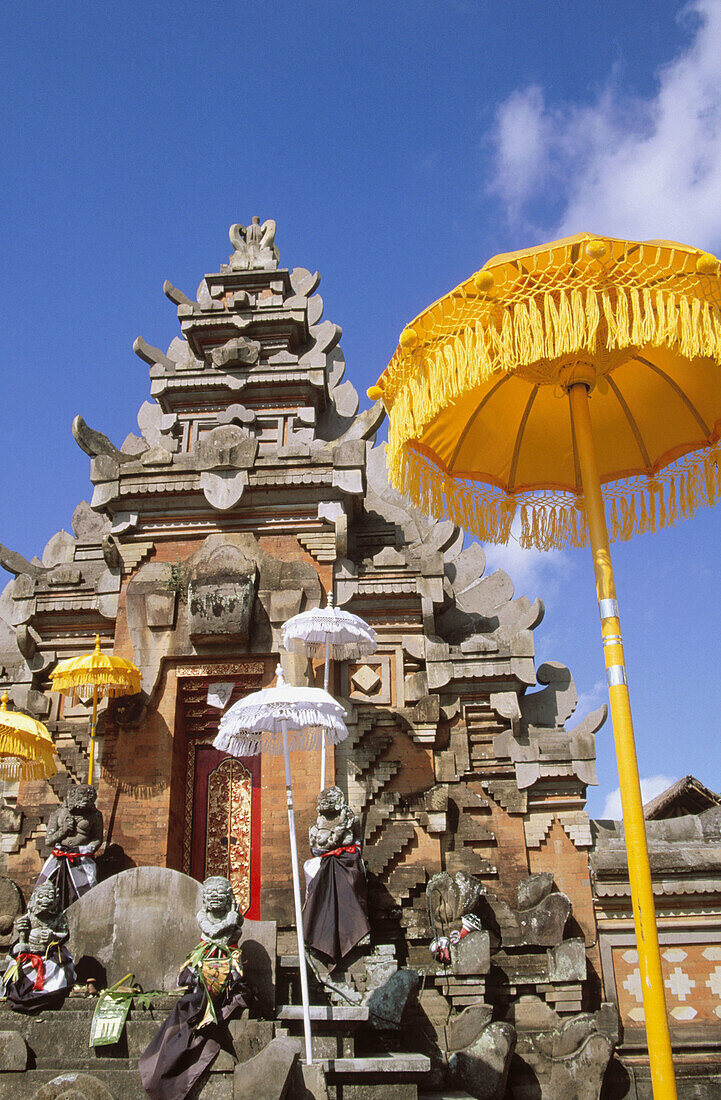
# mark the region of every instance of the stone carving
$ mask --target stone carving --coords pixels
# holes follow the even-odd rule
[[[449,1060],[449,1067],[455,1082],[479,1100],[501,1100],[506,1094],[506,1087],[511,1061],[516,1045],[516,1032],[514,1026],[506,1022],[494,1022],[486,1025],[466,1048],[452,1054]]]
[[[335,785],[320,792],[317,801],[317,818],[309,830],[309,841],[313,857],[305,862],[306,896],[303,912],[303,922],[306,944],[315,953],[330,961],[332,970],[370,933],[367,908],[367,887],[365,871],[361,858],[359,819],[349,806],[341,789]]]
[[[63,945],[69,937],[69,931],[67,919],[61,907],[57,890],[53,882],[46,882],[35,888],[26,912],[14,921],[12,955],[23,953],[44,953],[53,941]]]
[[[43,575],[48,571],[45,567],[37,562],[29,562],[20,554],[0,544],[0,565],[14,576],[27,575],[31,577],[38,577]]]
[[[76,975],[72,957],[66,945],[69,938],[68,921],[62,909],[59,892],[53,882],[44,882],[35,888],[26,913],[15,920],[13,929],[14,941],[7,957],[8,967],[0,984],[1,992],[15,1012],[29,1013],[46,1008],[58,1008],[75,984]]]
[[[236,337],[219,347],[212,350],[211,361],[214,368],[225,369],[243,365],[253,365],[258,362],[261,346],[259,342],[243,337]]]
[[[256,575],[252,573],[222,574],[207,579],[200,577],[191,581],[188,586],[188,607],[190,636],[195,639],[211,639],[219,636],[223,639],[231,636],[243,641],[247,641],[255,596]]]
[[[335,785],[324,790],[317,797],[317,820],[309,827],[309,843],[313,856],[319,856],[338,848],[359,843],[360,831],[359,818],[348,805],[342,790]]]
[[[201,438],[198,450],[199,465],[205,469],[247,469],[253,466],[258,450],[258,443],[250,438],[247,430],[234,424],[218,426]]]
[[[228,946],[237,944],[240,937],[243,921],[229,880],[221,876],[213,876],[206,879],[203,884],[202,905],[196,916],[204,940]]]
[[[72,434],[78,445],[85,453],[94,458],[100,455],[106,455],[119,463],[131,461],[133,456],[124,453],[114,446],[107,436],[100,432],[89,427],[84,420],[82,416],[78,414],[74,419],[72,425]]]
[[[115,1100],[113,1095],[97,1077],[84,1073],[72,1072],[74,1073],[63,1073],[40,1087],[33,1095],[31,1100]]]
[[[481,919],[476,911],[485,888],[477,879],[463,871],[457,871],[454,876],[445,871],[432,876],[428,883],[426,890],[430,925],[433,936],[429,949],[437,961],[452,965],[454,974],[465,976],[486,973],[490,965],[490,938],[488,933],[483,931]]]
[[[92,786],[76,785],[69,788],[63,803],[51,816],[48,823],[46,837],[47,843],[50,847],[73,851],[83,848],[87,854],[94,854],[101,845],[103,838],[103,815],[96,807],[97,790]]]
[[[563,940],[564,929],[572,908],[569,898],[564,894],[554,889],[553,876],[549,871],[529,876],[518,885],[517,892],[517,905],[515,909],[489,891],[485,891],[485,901],[492,910],[504,947],[529,946],[555,947]]]
[[[279,254],[275,244],[276,222],[270,218],[261,224],[259,217],[255,216],[247,227],[239,224],[231,225],[229,232],[229,238],[235,250],[229,261],[231,270],[245,270],[254,268],[267,269],[275,269],[279,261]]]
[[[472,912],[484,893],[484,887],[476,878],[460,870],[454,876],[445,871],[432,876],[428,883],[426,890],[431,928],[435,936],[447,934],[461,921],[463,916]]]
[[[552,1029],[519,1036],[517,1055],[533,1070],[542,1095],[559,1100],[599,1100],[604,1077],[614,1046],[614,1037],[606,1026],[606,1013],[603,1008],[595,1013],[581,1013]]]

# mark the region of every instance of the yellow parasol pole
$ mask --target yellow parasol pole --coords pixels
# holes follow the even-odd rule
[[[93,705],[89,753],[88,785],[91,786],[93,781],[95,738],[97,719],[97,708],[98,696],[97,685],[93,689]]]
[[[651,1075],[655,1100],[675,1100],[677,1096],[659,947],[642,801],[618,608],[608,535],[591,425],[587,383],[574,380],[568,387],[596,582],[613,728],[617,757],[631,893],[637,942]]]

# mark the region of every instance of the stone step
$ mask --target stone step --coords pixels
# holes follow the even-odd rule
[[[73,1008],[71,999],[61,1009],[32,1016],[21,1015],[4,1008],[0,1011],[0,1031],[18,1031],[26,1041],[36,1067],[43,1070],[58,1067],[58,1072],[69,1067],[91,1073],[100,1065],[106,1066],[115,1061],[121,1066],[133,1065],[152,1039],[179,998],[166,996],[158,998],[153,1010],[131,1008],[120,1041],[113,1046],[89,1047],[90,1030],[96,999],[83,1002],[83,1007]],[[240,1062],[255,1054],[272,1038],[273,1022],[246,1018],[236,1018],[229,1025],[237,1057]],[[224,1068],[232,1073],[233,1059],[222,1051],[218,1061],[218,1068],[223,1067],[223,1058],[229,1063]]]
[[[327,1074],[332,1078],[378,1077],[404,1075],[418,1075],[428,1073],[431,1067],[430,1057],[415,1053],[386,1053],[369,1056],[329,1059],[326,1065]]]
[[[343,1006],[309,1005],[309,1013],[312,1024],[322,1030],[349,1030],[354,1029],[369,1019],[369,1011],[367,1006]],[[290,1023],[303,1021],[303,1010],[302,1005],[284,1005],[279,1008],[276,1014],[276,1020]]]
[[[386,869],[416,835],[416,827],[413,821],[394,821],[388,823],[380,835],[380,840],[367,848],[365,854],[369,870],[380,878]]]

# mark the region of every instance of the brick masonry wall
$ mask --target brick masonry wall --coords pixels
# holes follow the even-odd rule
[[[559,890],[566,894],[572,902],[573,909],[566,932],[583,937],[586,943],[589,968],[589,978],[594,985],[600,988],[601,965],[589,867],[588,848],[576,848],[558,821],[554,820],[546,838],[537,849],[528,849],[529,866],[532,873],[546,871],[553,873],[555,882]]]
[[[489,827],[495,834],[496,842],[496,849],[488,849],[483,853],[494,863],[498,870],[498,875],[488,882],[488,886],[502,899],[514,908],[517,901],[516,895],[518,884],[530,874],[522,814],[510,814],[489,796],[480,783],[471,781],[468,785],[476,794],[486,799],[491,811]]]
[[[165,671],[160,687],[157,709],[149,712],[139,731],[123,731],[110,727],[105,740],[99,803],[107,822],[113,817],[111,842],[121,847],[127,865],[165,865],[182,870],[186,809],[186,775],[188,760],[185,732],[182,726],[182,710],[177,701],[178,686],[172,667]],[[293,923],[293,900],[283,757],[264,756],[261,766],[261,918]],[[320,750],[293,753],[291,763],[296,813],[296,831],[300,863],[310,856],[307,840],[309,826],[314,819],[320,775]],[[332,583],[332,567],[325,562],[319,566],[292,535],[259,537],[261,548],[281,560],[304,560],[314,565],[325,591]],[[151,560],[170,562],[183,561],[202,545],[203,539],[159,543]],[[115,653],[132,658],[123,590],[116,627]],[[277,655],[264,657],[253,654],[254,659],[265,660],[264,685],[274,681]],[[228,649],[212,654],[213,659],[233,660],[245,655]],[[333,749],[328,752],[328,783],[333,779]],[[317,685],[322,686],[322,662],[315,662]]]

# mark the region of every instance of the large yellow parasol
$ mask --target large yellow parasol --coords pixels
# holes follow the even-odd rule
[[[54,744],[50,733],[44,724],[23,713],[8,710],[9,697],[5,692],[0,702],[0,779],[14,781],[20,779],[29,780],[49,778],[56,774],[54,759]]]
[[[139,693],[141,674],[133,662],[119,657],[102,653],[100,637],[96,635],[95,648],[92,653],[60,661],[51,674],[52,690],[76,698],[85,693],[83,689],[92,689],[93,704],[88,777],[88,785],[92,784],[98,699],[102,697],[114,697]]]
[[[388,471],[393,485],[427,513],[445,515],[486,541],[507,542],[515,519],[522,546],[543,548],[592,545],[619,773],[654,1095],[669,1100],[676,1094],[629,698],[609,540],[658,529],[691,516],[698,506],[715,504],[721,492],[721,283],[718,260],[710,254],[670,241],[631,242],[584,233],[533,249],[495,256],[475,275],[428,308],[405,329],[390,364],[368,396],[383,399],[389,415]]]

